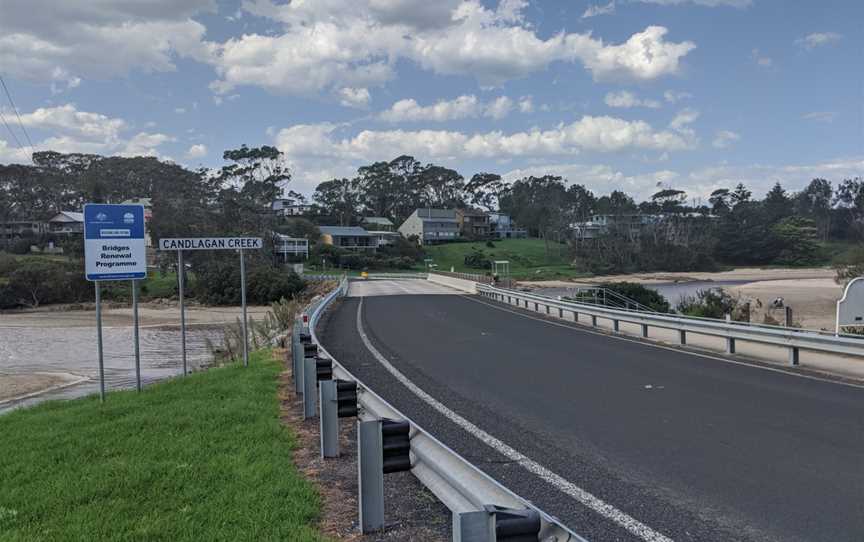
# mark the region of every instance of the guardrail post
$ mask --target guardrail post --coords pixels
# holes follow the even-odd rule
[[[789,360],[791,365],[795,366],[799,365],[800,360],[799,359],[799,348],[795,347],[790,347],[789,352]]]
[[[788,306],[785,306],[785,327],[793,327],[793,311],[792,307]]]
[[[580,322],[579,321],[579,314],[577,311],[573,311],[574,321],[576,323]]]
[[[337,382],[333,380],[325,380],[320,382],[319,388],[320,392],[319,399],[320,437],[321,445],[321,458],[339,457],[339,425],[337,391]]]
[[[298,394],[303,394],[305,389],[305,359],[308,358],[317,356],[318,349],[317,345],[311,343],[311,336],[301,332],[301,357],[298,361],[298,371],[295,377],[295,389]]]
[[[374,420],[365,422],[358,421],[358,447],[359,522],[362,534],[378,531],[384,529],[383,478],[383,449],[381,425],[381,420]]]
[[[592,325],[593,327],[597,327],[597,317],[596,315],[592,315],[591,317]]]
[[[551,311],[550,305],[547,304],[546,307],[546,314],[549,315],[550,313],[550,309]]]
[[[564,312],[563,308],[560,308],[558,309],[559,313],[559,319],[563,319],[564,317]]]
[[[535,312],[539,312],[539,304],[540,303],[536,302],[534,304],[534,310]]]
[[[729,354],[735,354],[736,352],[736,342],[735,338],[730,337],[726,337],[726,352]]]
[[[534,510],[518,510],[490,505],[486,505],[483,510],[454,515],[454,523],[453,538],[454,542],[491,542],[512,540],[517,541],[538,540],[541,527],[540,514]]]
[[[619,332],[619,320],[615,319],[613,321],[613,329],[615,332]]]
[[[316,401],[317,397],[316,388],[316,358],[304,357],[303,386],[303,394],[304,398],[303,405],[303,410],[304,420],[316,416]]]
[[[644,338],[648,338],[649,334],[649,326],[646,324],[641,324],[641,330],[643,339]]]
[[[684,330],[679,330],[679,341],[680,345],[685,345],[687,344],[686,331]]]

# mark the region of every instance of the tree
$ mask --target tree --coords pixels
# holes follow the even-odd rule
[[[818,258],[819,246],[816,242],[816,228],[813,221],[799,217],[788,217],[781,220],[772,227],[772,232],[776,238],[779,246],[779,251],[773,262],[788,265],[810,265],[816,262]]]
[[[732,195],[728,188],[721,188],[713,191],[709,198],[709,203],[711,204],[713,213],[718,216],[731,211],[732,205]]]
[[[585,221],[594,213],[597,203],[597,199],[591,191],[581,184],[573,184],[567,190],[568,212],[570,222],[581,222]]]
[[[833,200],[835,208],[834,212],[838,219],[834,221],[839,230],[837,237],[864,241],[864,182],[861,178],[845,179],[839,184]]]
[[[464,190],[467,196],[468,202],[473,206],[480,207],[490,212],[498,210],[500,198],[505,194],[508,189],[507,184],[503,182],[500,175],[491,173],[476,173],[465,186]]]
[[[801,192],[796,197],[795,205],[797,214],[804,217],[811,218],[815,221],[818,228],[820,239],[827,240],[830,229],[831,203],[833,196],[833,188],[830,182],[824,179],[818,178],[812,180],[808,186]]]
[[[745,204],[750,202],[752,196],[752,192],[746,188],[743,183],[739,183],[736,187],[734,191],[730,195],[730,201],[733,208],[739,205]]]
[[[638,211],[638,207],[632,197],[621,191],[615,190],[608,196],[603,196],[596,200],[596,214],[605,214],[618,215],[633,214]]]
[[[790,216],[794,213],[793,203],[779,182],[777,182],[767,194],[763,202],[763,206],[766,214],[771,223],[775,223]]]
[[[683,213],[683,204],[686,199],[686,192],[680,190],[668,188],[660,191],[651,196],[651,204],[652,211],[667,214]]]
[[[511,215],[515,220],[546,241],[545,246],[548,256],[549,241],[554,235],[559,241],[568,226],[566,219],[567,199],[567,191],[561,177],[550,175],[540,177],[527,177],[516,181],[511,185],[511,189],[501,201],[502,210]]]
[[[313,195],[313,199],[322,209],[325,214],[336,219],[339,225],[346,226],[353,224],[359,211],[361,195],[359,188],[359,180],[343,178],[322,182],[317,186]]]

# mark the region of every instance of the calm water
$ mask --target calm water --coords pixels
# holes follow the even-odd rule
[[[695,296],[697,291],[710,289],[723,288],[745,284],[752,281],[737,280],[739,281],[703,281],[681,282],[673,282],[653,284],[645,284],[646,287],[653,289],[665,297],[673,307],[685,296]],[[568,288],[541,288],[536,290],[537,294],[555,297],[568,295]]]
[[[17,327],[0,327],[0,379],[3,373],[59,372],[86,377],[90,380],[66,388],[14,403],[0,404],[0,412],[49,399],[78,397],[99,392],[96,332],[94,327],[37,328]],[[141,372],[143,382],[148,383],[178,375],[182,372],[181,341],[179,326],[145,327],[140,330]],[[131,327],[103,327],[104,361],[107,390],[135,387],[133,332]],[[208,340],[217,346],[222,344],[222,326],[189,326],[187,330],[187,365],[192,369],[211,362],[212,358]]]

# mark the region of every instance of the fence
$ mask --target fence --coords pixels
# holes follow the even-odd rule
[[[618,332],[621,322],[640,325],[642,337],[648,337],[650,328],[677,330],[681,344],[687,344],[687,333],[723,338],[726,342],[726,351],[731,354],[736,352],[736,340],[787,348],[789,364],[798,365],[801,350],[864,358],[864,339],[852,336],[837,335],[815,331],[704,318],[688,317],[610,308],[596,305],[557,300],[546,296],[498,288],[486,285],[477,285],[478,294],[493,300],[527,308],[533,305],[535,312],[544,307],[546,314],[552,315],[552,310],[556,310],[559,318],[564,319],[566,314],[571,314],[574,321],[579,321],[580,315],[590,317],[592,326],[596,327],[598,317],[612,323],[613,331]]]
[[[359,422],[386,419],[407,421],[410,425],[410,441],[411,471],[454,515],[454,536],[458,539],[456,524],[462,518],[468,518],[468,514],[481,512],[488,513],[491,505],[512,509],[533,510],[540,518],[539,541],[586,541],[555,518],[539,509],[502,485],[448,447],[369,388],[335,359],[318,340],[315,328],[324,310],[337,298],[347,293],[348,279],[343,277],[337,288],[325,297],[314,302],[307,308],[309,331],[312,343],[318,346],[319,356],[332,361],[332,378],[356,382],[358,402],[360,407]]]

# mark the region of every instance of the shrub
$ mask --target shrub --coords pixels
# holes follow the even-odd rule
[[[90,298],[92,289],[83,276],[83,272],[78,265],[47,260],[28,260],[15,263],[14,269],[6,275],[6,282],[0,288],[0,308],[10,308],[23,306],[34,307],[50,303],[62,303],[79,302]]]
[[[599,285],[602,287],[622,295],[640,304],[648,307],[655,311],[663,313],[668,313],[670,309],[670,305],[667,299],[657,291],[637,283],[625,282],[617,282],[613,283],[606,283]]]
[[[483,250],[473,247],[471,252],[464,257],[464,265],[469,268],[488,270],[491,266],[491,261],[487,255]]]
[[[705,290],[698,290],[695,296],[683,296],[676,307],[678,312],[689,316],[721,319],[730,314],[733,320],[747,320],[750,316],[743,313],[745,307],[739,297],[734,297],[724,290],[719,288]]]
[[[495,244],[490,240],[487,240],[485,244],[487,248],[495,248]]]
[[[197,279],[192,290],[195,297],[203,303],[215,305],[237,305],[241,303],[240,269],[236,258],[215,257],[199,262],[195,267]],[[296,273],[284,271],[269,264],[265,259],[251,259],[247,263],[247,302],[251,304],[268,304],[283,297],[290,298],[303,289],[304,283]]]

